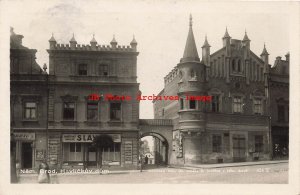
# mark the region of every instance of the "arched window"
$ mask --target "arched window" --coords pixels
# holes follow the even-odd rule
[[[232,64],[231,62],[232,67],[232,71],[235,71],[236,70],[235,65],[235,59],[232,59]]]
[[[238,72],[241,72],[241,60],[238,60],[238,68],[237,66]]]

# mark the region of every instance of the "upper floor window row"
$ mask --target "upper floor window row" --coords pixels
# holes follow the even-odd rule
[[[109,69],[107,64],[101,64],[97,66],[97,75],[102,76],[109,76]],[[89,72],[88,71],[88,65],[86,64],[79,64],[78,67],[78,71],[77,69],[78,75],[83,76],[87,76]]]

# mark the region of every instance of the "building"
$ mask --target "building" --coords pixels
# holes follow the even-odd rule
[[[21,169],[30,169],[38,166],[41,161],[45,160],[47,144],[46,136],[47,118],[47,79],[46,66],[43,66],[44,70],[42,70],[35,60],[36,59],[35,55],[37,50],[28,48],[22,45],[23,36],[14,33],[13,29],[11,29],[10,44],[10,81],[11,88],[10,101],[11,133],[14,135],[16,151],[16,160]]]
[[[275,159],[282,158],[288,158],[289,140],[289,64],[290,54],[288,53],[284,56],[287,58],[283,61],[279,55],[276,59],[274,65],[270,70],[270,82],[269,80],[271,103],[270,101],[271,117],[272,138],[273,156]]]
[[[164,79],[164,87],[159,95],[179,96],[179,101],[154,101],[154,113],[156,119],[172,119],[174,123],[173,136],[173,153],[171,157],[170,164],[177,164],[217,163],[228,162],[267,160],[271,159],[271,129],[269,113],[269,86],[268,82],[270,75],[270,65],[268,61],[268,54],[264,48],[260,57],[250,50],[251,41],[246,32],[242,40],[234,39],[230,37],[227,28],[223,39],[223,47],[213,53],[210,53],[210,45],[206,36],[202,49],[202,59],[200,60],[193,33],[192,22],[192,18],[190,18],[189,30],[183,56],[175,67]],[[212,101],[202,101],[190,98],[192,96],[196,97],[205,96]]]
[[[49,76],[48,133],[49,152],[48,154],[50,165],[56,165],[60,168],[92,168],[102,166],[109,166],[111,169],[116,168],[123,168],[132,169],[137,167],[138,159],[138,144],[139,136],[138,132],[139,114],[139,101],[134,98],[130,99],[123,99],[120,97],[135,97],[139,92],[139,83],[137,83],[137,59],[138,53],[136,49],[137,45],[134,37],[129,46],[119,46],[114,36],[109,45],[98,45],[94,36],[88,45],[78,45],[73,34],[69,44],[58,44],[53,35],[49,41]]]

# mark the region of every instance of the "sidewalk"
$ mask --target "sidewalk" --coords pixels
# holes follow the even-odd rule
[[[286,160],[276,160],[271,161],[264,161],[246,162],[229,163],[211,164],[186,164],[181,166],[175,165],[169,165],[169,168],[176,168],[193,169],[198,169],[196,168],[203,169],[218,168],[229,167],[233,167],[250,166],[259,165],[274,164],[287,163],[290,161]]]

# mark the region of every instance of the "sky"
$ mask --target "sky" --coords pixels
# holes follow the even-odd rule
[[[74,33],[78,44],[89,44],[94,33],[98,44],[105,45],[109,44],[114,35],[119,45],[129,45],[134,35],[138,43],[137,49],[139,53],[137,63],[137,73],[140,89],[144,95],[158,94],[164,87],[164,78],[178,63],[183,54],[185,43],[187,37],[189,21],[189,15],[192,14],[193,20],[193,30],[199,55],[201,59],[201,48],[206,34],[211,48],[211,54],[222,47],[222,38],[227,27],[230,36],[234,39],[242,39],[246,30],[251,43],[251,50],[260,57],[265,42],[269,54],[269,63],[274,65],[275,56],[284,56],[290,49],[290,40],[291,18],[289,10],[293,4],[285,2],[226,2],[220,3],[212,2],[180,1],[73,1],[43,1],[33,1],[29,3],[22,1],[13,1],[8,3],[9,9],[1,10],[6,20],[1,20],[5,25],[14,27],[15,33],[24,35],[23,45],[37,50],[37,61],[41,66],[45,63],[49,65],[49,57],[46,49],[50,48],[48,41],[53,33],[57,42],[67,44]],[[140,108],[140,118],[153,119],[153,106],[151,101],[141,101]]]

